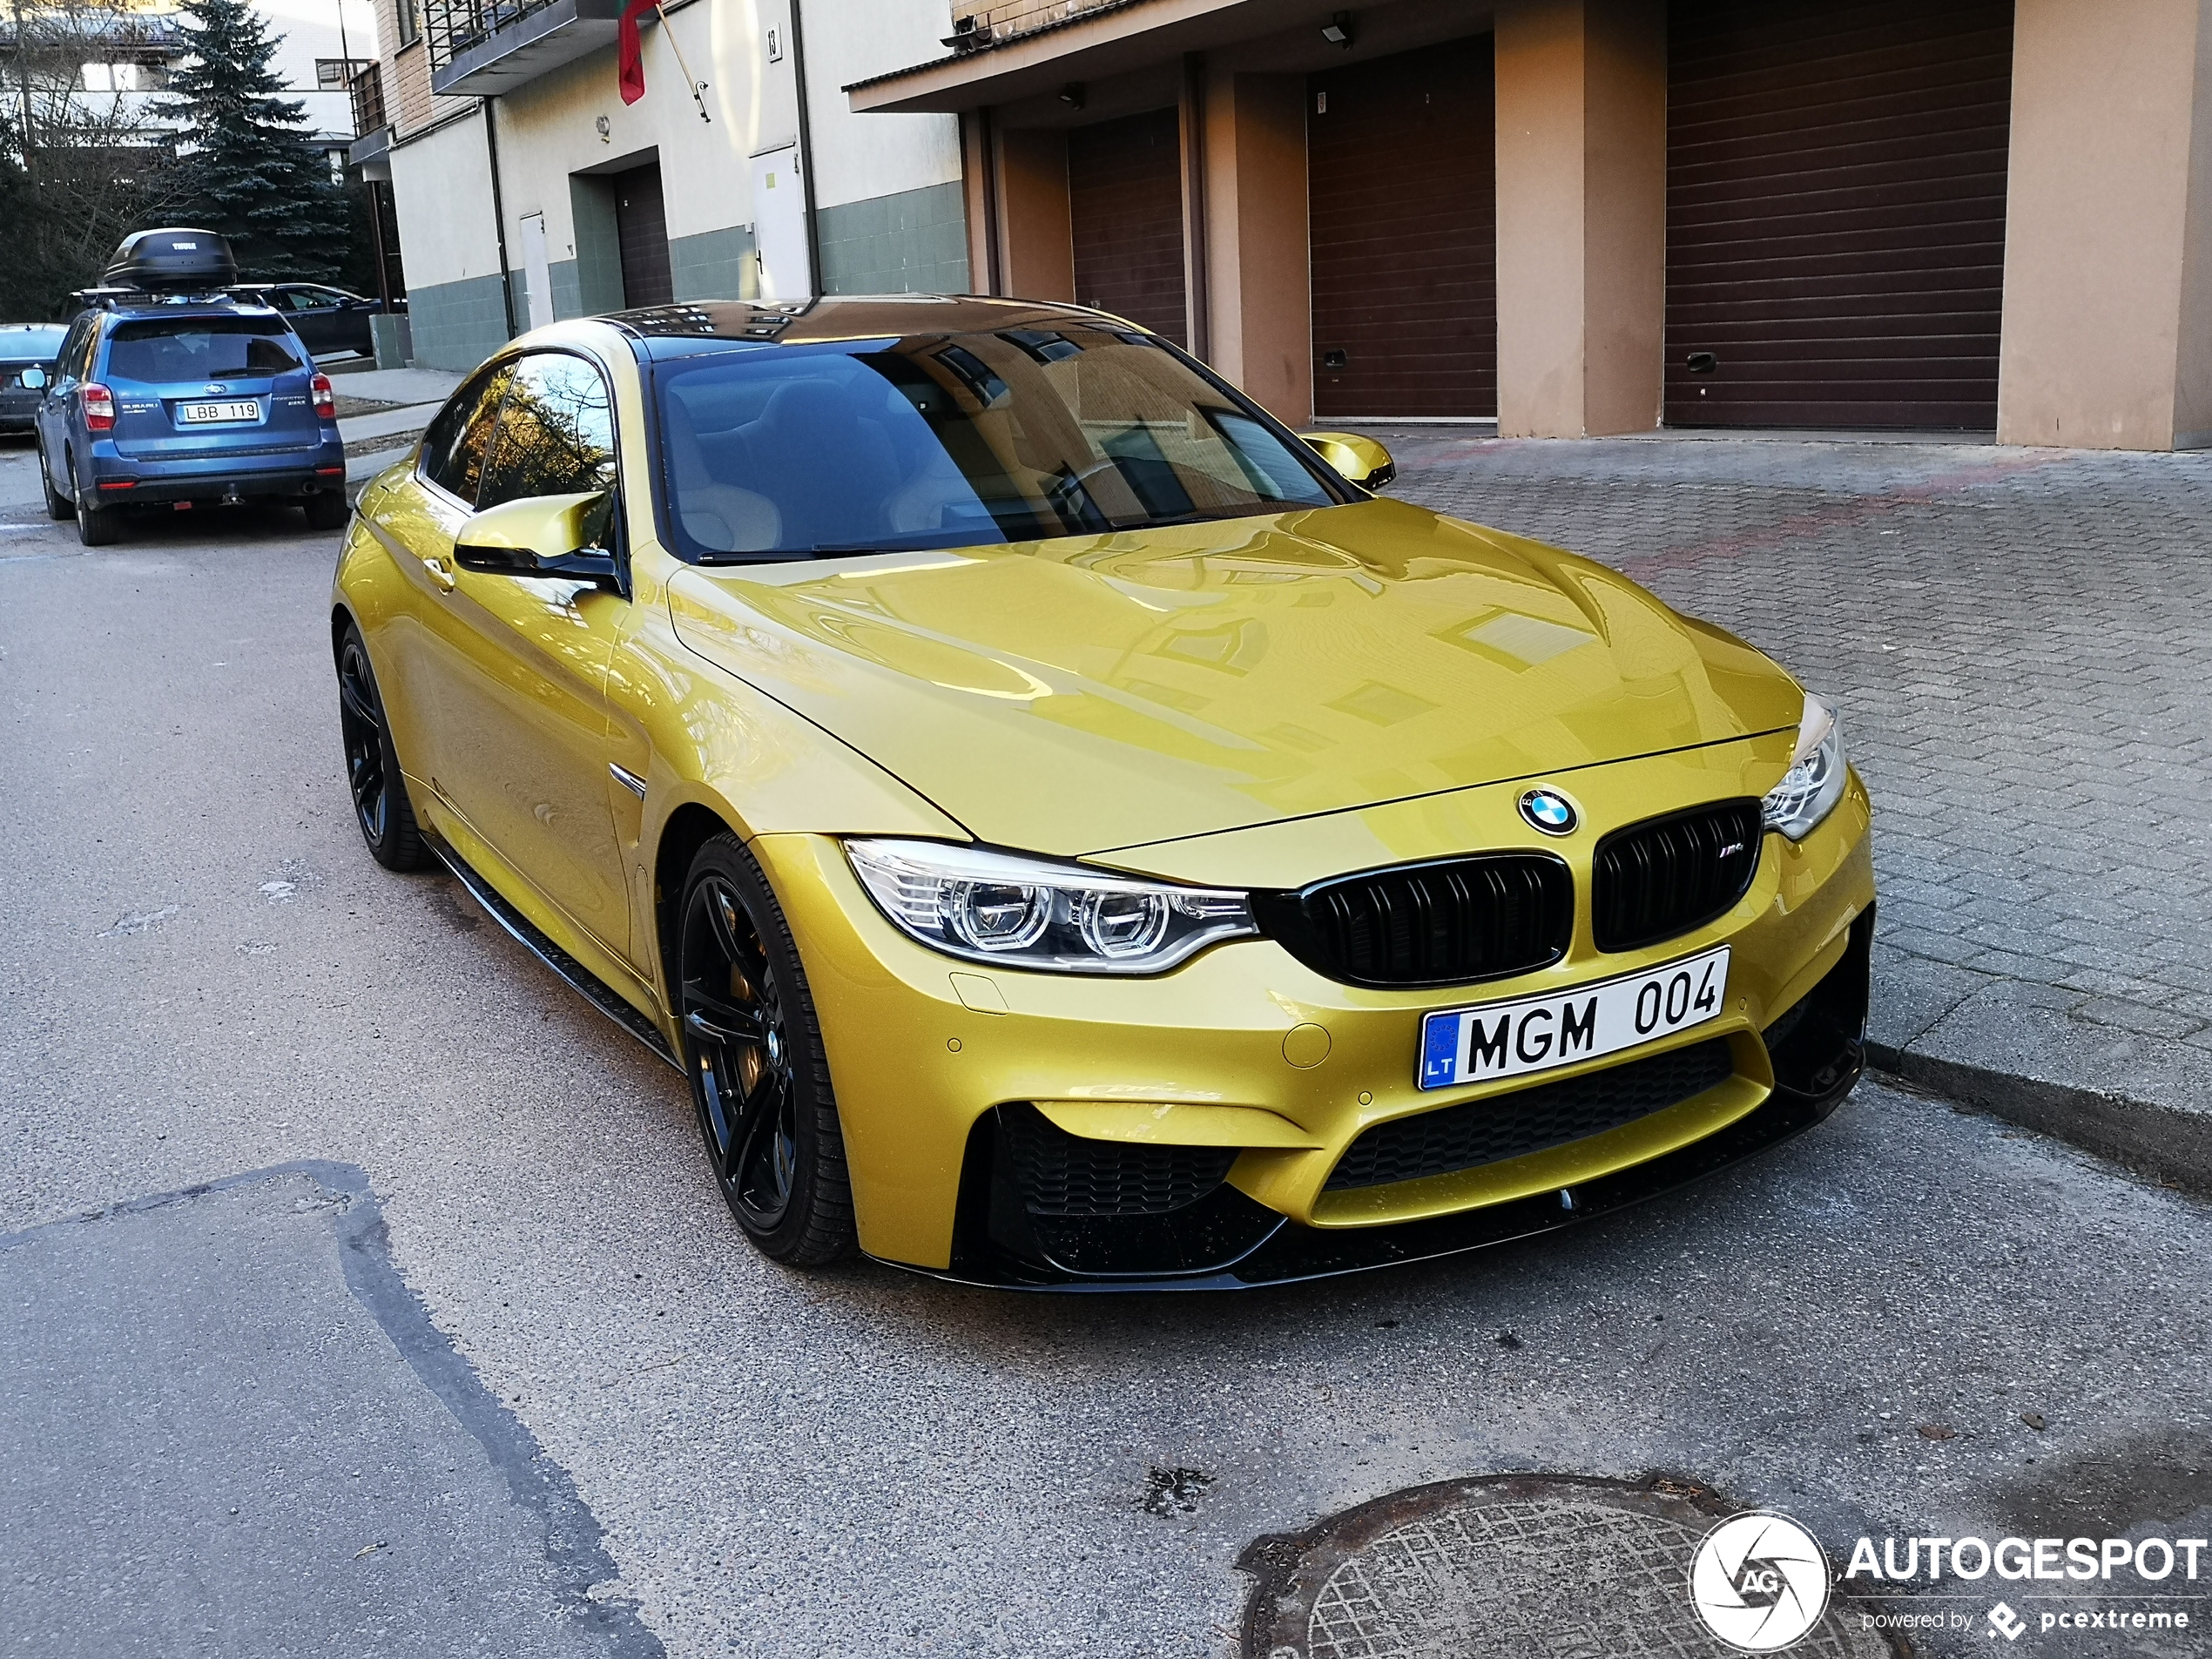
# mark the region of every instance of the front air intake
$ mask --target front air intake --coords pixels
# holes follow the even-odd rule
[[[1610,1130],[1692,1098],[1727,1080],[1735,1071],[1730,1045],[1723,1037],[1712,1039],[1600,1071],[1385,1122],[1359,1135],[1325,1183],[1328,1190],[1363,1188],[1448,1174],[1525,1156]]]
[[[1261,927],[1300,961],[1333,980],[1357,985],[1392,988],[1455,985],[1521,974],[1549,965],[1565,954],[1572,934],[1573,882],[1565,862],[1548,853],[1498,853],[1388,868],[1319,882],[1298,892],[1261,896],[1255,906]]]
[[[1238,1152],[1235,1148],[1197,1147],[1090,1139],[1069,1134],[1033,1107],[1024,1104],[1001,1109],[1001,1124],[1016,1183],[1027,1211],[1034,1217],[1089,1217],[1162,1215],[1193,1204],[1218,1188]]]

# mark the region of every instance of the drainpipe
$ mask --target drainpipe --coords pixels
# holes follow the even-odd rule
[[[1206,186],[1207,152],[1205,124],[1207,88],[1206,59],[1201,52],[1184,53],[1182,64],[1181,119],[1185,244],[1187,253],[1188,334],[1190,354],[1202,361],[1211,361],[1210,269]]]
[[[983,293],[995,297],[1004,294],[995,126],[990,105],[977,108],[968,118],[976,134],[975,150],[981,172],[985,268],[981,273],[970,273],[971,283],[981,275]]]
[[[789,0],[790,50],[792,60],[797,105],[797,136],[802,189],[802,208],[806,233],[809,294],[819,296],[823,292],[816,215],[816,197],[800,0]]]
[[[496,98],[488,95],[480,99],[486,138],[505,326],[508,339],[512,340],[519,333],[506,236],[502,192],[496,130]]]

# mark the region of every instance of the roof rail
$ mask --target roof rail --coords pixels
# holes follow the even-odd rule
[[[147,290],[143,288],[110,286],[92,287],[73,291],[71,299],[81,307],[111,310],[121,307],[152,307],[172,305],[195,305],[216,303],[266,303],[259,300],[241,300],[234,290],[264,286],[239,284],[195,291]]]

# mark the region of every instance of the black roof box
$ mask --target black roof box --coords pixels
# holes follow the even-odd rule
[[[125,238],[111,258],[103,279],[105,285],[151,291],[181,292],[219,290],[237,280],[237,264],[226,238],[213,233],[184,226],[139,231]]]

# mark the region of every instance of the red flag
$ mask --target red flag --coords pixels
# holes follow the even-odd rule
[[[625,105],[635,104],[644,95],[645,84],[637,20],[642,12],[654,9],[658,0],[630,0],[619,17],[617,44],[618,84],[621,97]]]

